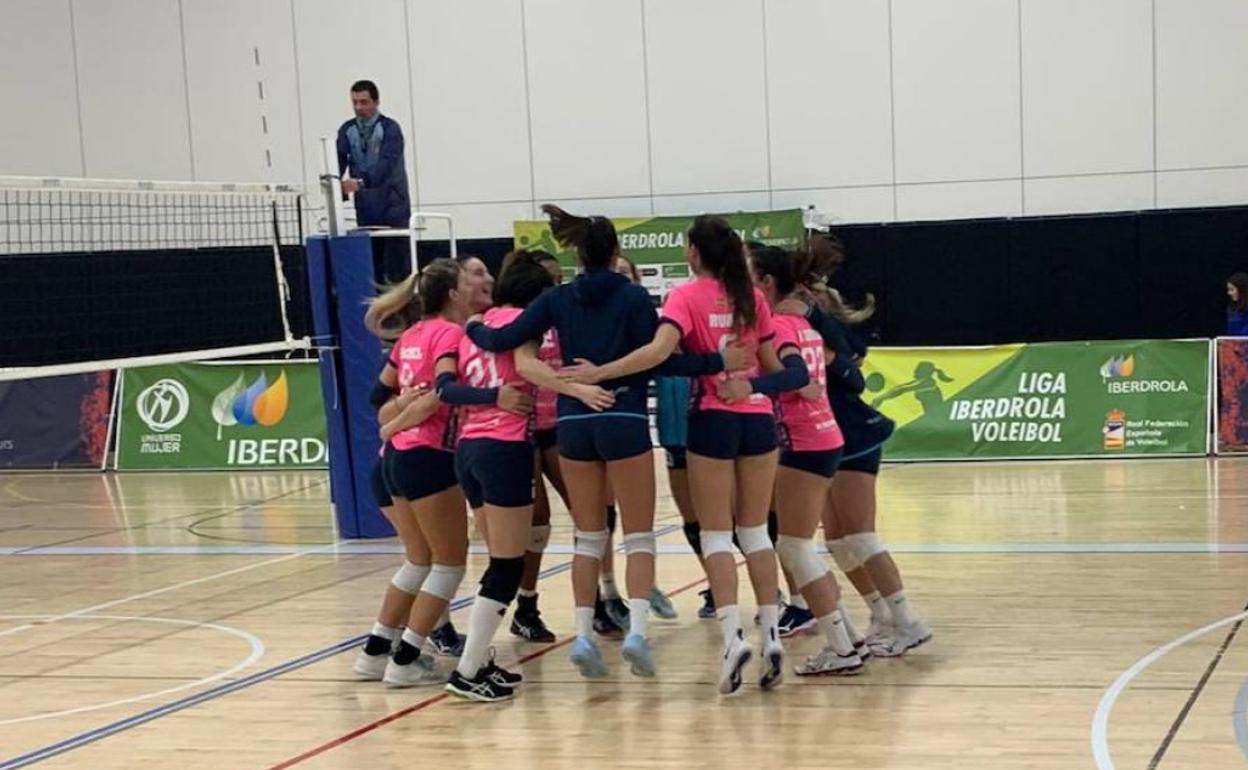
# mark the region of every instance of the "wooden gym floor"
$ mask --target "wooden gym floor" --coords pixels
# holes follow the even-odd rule
[[[352,645],[371,625],[380,595],[399,561],[392,541],[333,545],[324,473],[0,476],[0,770],[36,764],[48,768],[408,768],[414,766],[484,768],[695,767],[725,761],[735,767],[902,768],[1242,768],[1248,756],[1248,641],[1238,627],[1248,599],[1248,459],[887,466],[881,477],[881,530],[901,565],[913,601],[935,629],[934,641],[904,659],[872,662],[859,678],[788,682],[766,696],[749,684],[736,698],[720,699],[713,690],[718,633],[714,622],[696,620],[701,573],[685,546],[670,498],[660,500],[660,585],[673,593],[681,618],[651,624],[661,670],[658,680],[634,680],[619,663],[615,643],[605,644],[614,675],[599,684],[581,681],[568,662],[570,522],[560,510],[542,583],[542,608],[561,641],[553,646],[521,644],[502,631],[496,641],[501,663],[521,666],[530,683],[514,703],[489,706],[447,700],[438,689],[395,691],[351,678]],[[819,639],[805,635],[787,644],[791,661],[818,649]],[[461,595],[469,595],[485,558],[474,555]],[[867,625],[861,601],[847,602],[860,626]]]

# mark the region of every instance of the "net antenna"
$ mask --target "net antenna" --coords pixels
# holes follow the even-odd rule
[[[302,247],[304,210],[302,191],[289,185],[0,176],[0,286],[10,310],[0,309],[0,317],[11,326],[0,349],[0,381],[84,373],[120,368],[311,349],[310,338],[294,336],[288,312],[291,293],[282,264],[282,247]],[[131,353],[143,346],[125,340],[134,329],[133,307],[129,327],[101,328],[120,315],[116,296],[104,297],[91,281],[76,299],[42,294],[63,277],[55,271],[75,270],[106,278],[114,288],[132,278],[135,285],[174,276],[177,270],[210,277],[214,258],[263,258],[271,256],[274,306],[260,308],[257,302],[272,303],[257,296],[221,311],[241,313],[262,308],[264,317],[281,319],[265,340],[265,328],[241,334],[237,327],[190,336],[172,328],[168,313],[152,312],[148,325],[158,332],[162,323],[171,327],[166,334],[152,333],[148,350]],[[69,334],[62,339],[39,339],[40,326],[69,316],[74,328],[99,335]],[[91,309],[106,298],[114,302],[108,312]],[[12,309],[24,299],[26,310]],[[188,303],[187,314],[201,311]],[[105,338],[116,345],[96,344]]]

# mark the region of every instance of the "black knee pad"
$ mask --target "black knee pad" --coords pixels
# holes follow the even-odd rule
[[[480,581],[480,595],[503,604],[510,604],[515,597],[520,587],[524,571],[524,557],[508,558],[507,559],[491,557],[487,568]]]
[[[606,509],[607,528],[611,535],[615,533],[617,521],[617,511],[616,507],[612,505],[608,505]]]
[[[767,524],[767,529],[769,538],[774,547],[778,538],[778,514],[773,510],[769,512]]]
[[[702,552],[700,536],[701,528],[699,522],[684,522],[683,527],[685,536],[694,553],[701,556]]]

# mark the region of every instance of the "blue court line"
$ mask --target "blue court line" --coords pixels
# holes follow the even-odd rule
[[[368,555],[395,555],[403,553],[402,545],[395,543],[344,542],[332,549],[319,546],[244,544],[212,546],[96,546],[0,547],[0,556],[74,556],[145,555],[156,556],[179,555],[208,556],[233,555],[283,555],[304,554],[314,556]],[[926,544],[889,544],[889,550],[895,553],[912,554],[1029,554],[1184,553],[1248,553],[1248,543],[986,543],[980,544],[930,543]],[[670,544],[658,547],[660,554],[690,554],[691,550],[686,544]],[[552,555],[571,555],[573,546],[567,544],[551,544],[545,552]],[[486,554],[484,546],[474,545],[469,552],[475,554]]]
[[[1248,760],[1248,678],[1246,678],[1237,692],[1232,713],[1232,718],[1236,739],[1242,754]]]
[[[357,635],[301,657],[255,673],[236,681],[217,686],[204,691],[76,735],[72,737],[13,758],[0,763],[0,770],[15,770],[73,750],[159,718],[274,678],[352,649],[364,642],[368,635]],[[570,561],[542,570],[538,577],[542,579],[569,571],[573,565]],[[449,607],[450,611],[456,611],[470,605],[473,597],[469,596],[453,601]],[[670,525],[654,532],[659,537],[680,529],[680,525]]]

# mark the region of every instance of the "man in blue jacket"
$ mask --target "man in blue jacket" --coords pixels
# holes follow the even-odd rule
[[[351,99],[355,117],[342,125],[337,134],[337,152],[340,175],[349,172],[342,184],[344,194],[353,194],[358,226],[408,228],[411,211],[404,155],[404,140],[399,123],[379,113],[379,92],[375,83],[369,80],[359,80],[351,86]],[[407,276],[410,259],[407,239],[399,237],[373,238],[378,277],[388,282],[395,282]]]

